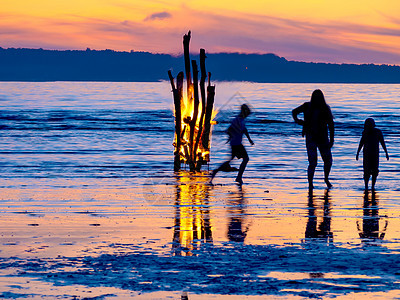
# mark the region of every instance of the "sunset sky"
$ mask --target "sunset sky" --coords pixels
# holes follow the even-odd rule
[[[291,60],[327,62],[400,64],[400,0],[394,0],[256,0],[236,1],[150,0],[2,0],[0,14],[0,46],[4,48],[14,47],[54,49],[112,49],[122,51],[146,51],[160,53],[181,54],[181,36],[190,29],[192,33],[192,51],[197,51],[201,46],[209,52],[273,53]]]

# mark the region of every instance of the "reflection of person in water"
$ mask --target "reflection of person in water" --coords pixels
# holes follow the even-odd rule
[[[322,199],[317,199],[314,197],[313,190],[309,191],[308,206],[308,219],[306,227],[305,238],[308,239],[321,239],[325,240],[329,243],[333,242],[333,234],[331,231],[331,207],[330,200],[329,189],[325,189],[324,196]],[[318,216],[321,212],[322,209],[323,213],[322,222],[318,223]],[[323,206],[318,208],[318,204],[319,200],[323,200]]]
[[[379,228],[379,222],[381,218],[379,215],[379,201],[376,194],[373,190],[371,194],[371,200],[369,196],[368,190],[364,191],[363,213],[363,217],[362,230],[357,220],[357,226],[359,233],[360,239],[371,239],[375,240],[378,239],[382,240],[384,238],[388,222],[389,221],[385,220],[385,225],[381,232]]]
[[[227,237],[228,237],[229,241],[240,242],[244,242],[247,235],[247,231],[249,230],[249,224],[246,229],[243,229],[244,225],[245,217],[245,210],[244,195],[241,185],[239,188],[238,196],[233,199],[229,200],[228,212],[229,218]]]
[[[379,171],[379,142],[381,145],[385,152],[387,160],[389,160],[389,156],[381,130],[375,128],[375,123],[373,118],[367,118],[364,124],[364,128],[357,152],[356,156],[356,160],[358,160],[360,151],[363,147],[363,166],[364,176],[365,190],[368,190],[368,185],[369,179],[372,175],[372,184],[371,189],[374,190],[376,181]]]
[[[316,165],[317,167],[317,149],[319,149],[322,158],[324,162],[324,179],[328,188],[331,188],[332,186],[329,180],[329,175],[332,164],[332,158],[331,149],[334,143],[334,127],[333,116],[330,107],[326,104],[324,96],[321,90],[318,89],[313,91],[310,102],[306,102],[292,111],[292,116],[296,123],[303,126],[302,135],[306,137],[306,145],[309,164],[308,169],[308,177],[309,189],[313,189],[313,181]],[[300,113],[304,113],[304,120],[298,119]],[[329,139],[328,136],[328,128],[329,130]]]

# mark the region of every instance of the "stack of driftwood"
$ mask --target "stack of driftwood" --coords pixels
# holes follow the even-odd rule
[[[184,73],[180,72],[177,76],[176,83],[171,71],[168,71],[169,78],[171,83],[174,101],[175,119],[175,136],[174,145],[175,149],[174,156],[174,170],[179,171],[182,163],[187,164],[191,171],[200,170],[202,165],[206,165],[209,161],[211,130],[215,91],[215,86],[211,86],[210,81],[211,73],[206,74],[205,59],[206,57],[204,49],[200,49],[200,82],[198,78],[199,69],[196,60],[190,61],[189,46],[191,35],[190,30],[183,38],[184,59],[186,78],[186,91],[184,91]],[[207,93],[205,87],[208,76]]]

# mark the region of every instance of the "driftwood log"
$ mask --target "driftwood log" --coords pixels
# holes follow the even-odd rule
[[[168,73],[172,89],[174,101],[175,115],[175,136],[180,137],[181,135],[181,98],[178,91],[175,86],[174,79],[170,70]],[[181,138],[176,138],[175,142],[174,164],[174,171],[179,171],[180,167],[180,156],[181,142]]]
[[[205,85],[205,81],[207,77],[205,62],[206,55],[205,54],[205,49],[200,49],[200,70],[201,74],[200,83],[200,90],[202,107],[199,125],[199,129],[198,130],[200,134],[198,134],[196,140],[195,149],[197,149],[199,145],[200,139],[202,135],[203,131],[203,127],[206,108],[206,102]],[[203,157],[199,157],[199,160],[197,161],[196,170],[200,170],[201,166],[204,164]]]
[[[211,86],[210,81],[211,74],[208,72],[208,80],[207,95],[205,86],[207,77],[205,62],[206,54],[204,49],[200,49],[200,73],[201,71],[200,83],[198,76],[199,72],[196,60],[190,61],[189,47],[191,36],[190,30],[183,38],[184,59],[186,79],[186,98],[183,93],[184,77],[184,73],[180,72],[177,76],[176,81],[176,85],[171,70],[168,74],[172,89],[174,101],[175,127],[175,140],[174,144],[175,148],[174,157],[174,170],[179,171],[182,162],[189,165],[191,171],[200,170],[201,166],[209,162],[210,140],[211,127],[215,92],[215,86]]]
[[[196,132],[196,122],[197,124],[199,105],[200,103],[199,98],[198,77],[198,73],[197,64],[195,60],[192,60],[193,80],[193,97],[194,101],[193,104],[193,112],[191,124],[190,140],[190,144],[192,147],[191,156],[191,160],[190,164],[195,164],[197,160],[197,151],[198,145],[196,145],[196,142],[199,131]],[[196,166],[192,165],[191,169],[195,167]],[[195,135],[195,133],[197,133],[196,135],[196,139],[194,139]]]
[[[189,47],[191,36],[191,31],[189,31],[187,35],[186,33],[183,38],[184,58],[186,76],[187,84],[187,97],[190,103],[191,99],[192,93],[191,94],[192,86],[192,82],[190,64],[190,58]]]
[[[202,139],[203,148],[209,150],[210,147],[209,142],[211,126],[213,108],[214,102],[215,90],[215,86],[210,85],[211,74],[209,71],[208,76],[207,98],[205,117],[204,123],[204,127]]]

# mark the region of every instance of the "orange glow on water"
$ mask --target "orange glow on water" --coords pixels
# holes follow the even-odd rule
[[[197,248],[203,243],[212,243],[212,228],[209,205],[209,193],[210,187],[207,183],[209,178],[203,176],[193,177],[189,172],[182,172],[177,183],[177,194],[175,206],[176,208],[175,216],[174,239],[174,255],[193,256],[193,250]]]

